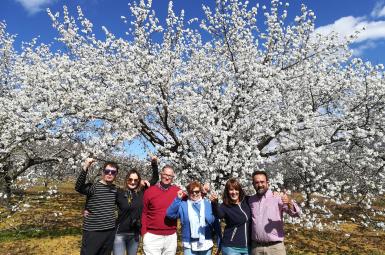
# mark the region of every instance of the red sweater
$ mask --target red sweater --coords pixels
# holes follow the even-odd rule
[[[176,233],[177,225],[177,219],[168,219],[166,216],[166,211],[176,197],[178,192],[180,188],[174,185],[170,186],[167,190],[163,190],[157,185],[152,186],[145,191],[143,199],[142,224],[141,232],[142,236],[148,232],[159,235],[170,235]]]

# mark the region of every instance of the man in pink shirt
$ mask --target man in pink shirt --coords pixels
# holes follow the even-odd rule
[[[273,195],[273,192],[269,188],[269,182],[267,174],[265,171],[255,171],[252,175],[253,186],[256,191],[256,194],[250,197],[249,201],[252,217],[251,227],[252,255],[285,255],[286,253],[285,247],[283,242],[284,238],[283,217],[283,211],[293,217],[299,217],[301,212],[297,204],[286,194],[279,196]]]

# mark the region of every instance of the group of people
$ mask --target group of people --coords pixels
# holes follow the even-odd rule
[[[235,178],[230,178],[226,183],[222,198],[222,203],[218,203],[218,195],[210,190],[209,184],[202,185],[199,181],[193,181],[188,184],[185,192],[173,182],[175,175],[172,165],[165,165],[162,169],[159,176],[157,158],[153,157],[151,161],[152,169],[152,177],[150,181],[142,180],[139,171],[135,169],[130,170],[126,175],[124,188],[118,188],[113,184],[119,169],[118,165],[113,162],[106,162],[102,169],[101,179],[94,183],[86,183],[87,171],[95,160],[91,158],[87,159],[74,187],[80,193],[86,195],[86,203],[84,211],[83,232],[81,248],[81,255],[96,254],[132,255],[137,254],[140,238],[143,243],[143,252],[147,255],[175,255],[177,250],[177,220],[180,220],[183,255],[211,255],[215,240],[218,248],[217,255],[222,251],[222,255],[265,254],[279,255],[286,254],[284,243],[283,212],[295,217],[300,216],[301,211],[297,204],[286,194],[273,193],[269,188],[269,180],[266,171],[255,171],[252,175],[252,182],[256,193],[250,197],[246,195],[239,181]],[[225,227],[222,234],[220,220],[224,222]],[[118,215],[114,216],[117,207]]]

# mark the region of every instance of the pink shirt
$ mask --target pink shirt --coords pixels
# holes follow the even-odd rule
[[[251,233],[251,240],[259,242],[264,242],[283,241],[284,237],[283,220],[283,212],[287,213],[293,217],[299,217],[301,212],[301,211],[297,204],[292,200],[293,205],[290,210],[287,204],[283,204],[281,198],[278,196],[274,196],[270,188],[263,196],[259,196],[255,195],[251,196],[249,200],[249,204],[251,209],[252,218]]]

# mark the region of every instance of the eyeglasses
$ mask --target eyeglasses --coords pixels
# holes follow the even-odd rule
[[[128,178],[127,180],[128,182],[132,182],[137,183],[139,180],[140,179]]]
[[[199,190],[194,190],[189,193],[191,194],[199,194],[202,192]]]
[[[169,175],[164,173],[160,174],[163,176],[161,177],[166,177],[171,178],[171,179],[175,177],[174,175]]]
[[[115,176],[117,173],[118,172],[114,169],[110,169],[106,168],[107,169],[103,169],[105,170],[103,171],[105,175],[111,175]]]

